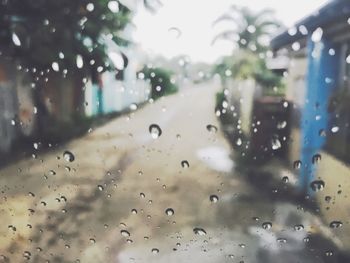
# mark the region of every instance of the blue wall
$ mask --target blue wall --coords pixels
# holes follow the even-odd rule
[[[309,36],[307,49],[308,55],[307,90],[305,101],[305,105],[302,112],[301,128],[302,132],[301,151],[301,155],[302,167],[300,171],[300,177],[299,182],[300,186],[300,190],[306,193],[311,193],[310,184],[315,178],[317,167],[312,161],[312,157],[320,152],[326,142],[326,137],[320,136],[320,130],[323,129],[328,132],[330,117],[328,111],[329,99],[336,87],[340,68],[340,47],[323,38],[320,42],[314,43]],[[329,49],[335,49],[335,55],[329,55]]]

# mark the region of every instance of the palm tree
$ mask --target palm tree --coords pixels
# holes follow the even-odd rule
[[[281,25],[273,17],[273,10],[265,10],[255,13],[246,7],[242,7],[232,6],[229,11],[229,12],[221,16],[216,20],[214,21],[213,26],[214,26],[225,21],[230,23],[234,25],[233,28],[222,32],[215,37],[212,43],[213,45],[217,40],[222,39],[230,40],[237,44],[239,48],[253,51],[258,53],[266,50],[267,48],[269,37],[274,29],[276,29]]]

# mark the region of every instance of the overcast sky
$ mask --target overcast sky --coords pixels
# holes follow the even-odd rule
[[[219,27],[212,27],[212,22],[219,16],[227,11],[229,6],[233,5],[246,6],[255,11],[257,11],[267,8],[275,10],[275,17],[287,26],[291,26],[296,22],[328,2],[328,0],[296,0],[292,1],[278,0],[162,0],[163,5],[153,16],[151,13],[141,9],[137,14],[134,21],[137,28],[134,35],[135,41],[140,43],[143,49],[154,54],[160,54],[168,58],[183,54],[189,55],[193,61],[213,62],[221,55],[229,54],[232,50],[232,45],[227,41],[219,41],[212,47],[211,42],[216,33],[221,32]],[[171,29],[175,27],[181,31],[181,36],[177,30]]]

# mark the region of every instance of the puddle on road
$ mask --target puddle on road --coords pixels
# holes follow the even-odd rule
[[[212,169],[221,172],[231,172],[234,167],[234,163],[230,158],[230,151],[224,148],[220,147],[206,147],[208,148],[203,148],[198,150],[196,154],[199,159]]]

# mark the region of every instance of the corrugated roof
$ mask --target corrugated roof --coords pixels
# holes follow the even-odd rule
[[[341,22],[349,18],[350,14],[350,0],[333,0],[317,11],[311,15],[302,20],[295,25],[295,27],[297,30],[296,34],[292,35],[286,31],[272,39],[270,46],[273,50],[277,50],[302,38],[307,36],[298,30],[302,26],[306,27],[309,34],[319,27],[323,27],[329,24],[334,23],[338,21]],[[299,7],[302,8],[302,5]]]

